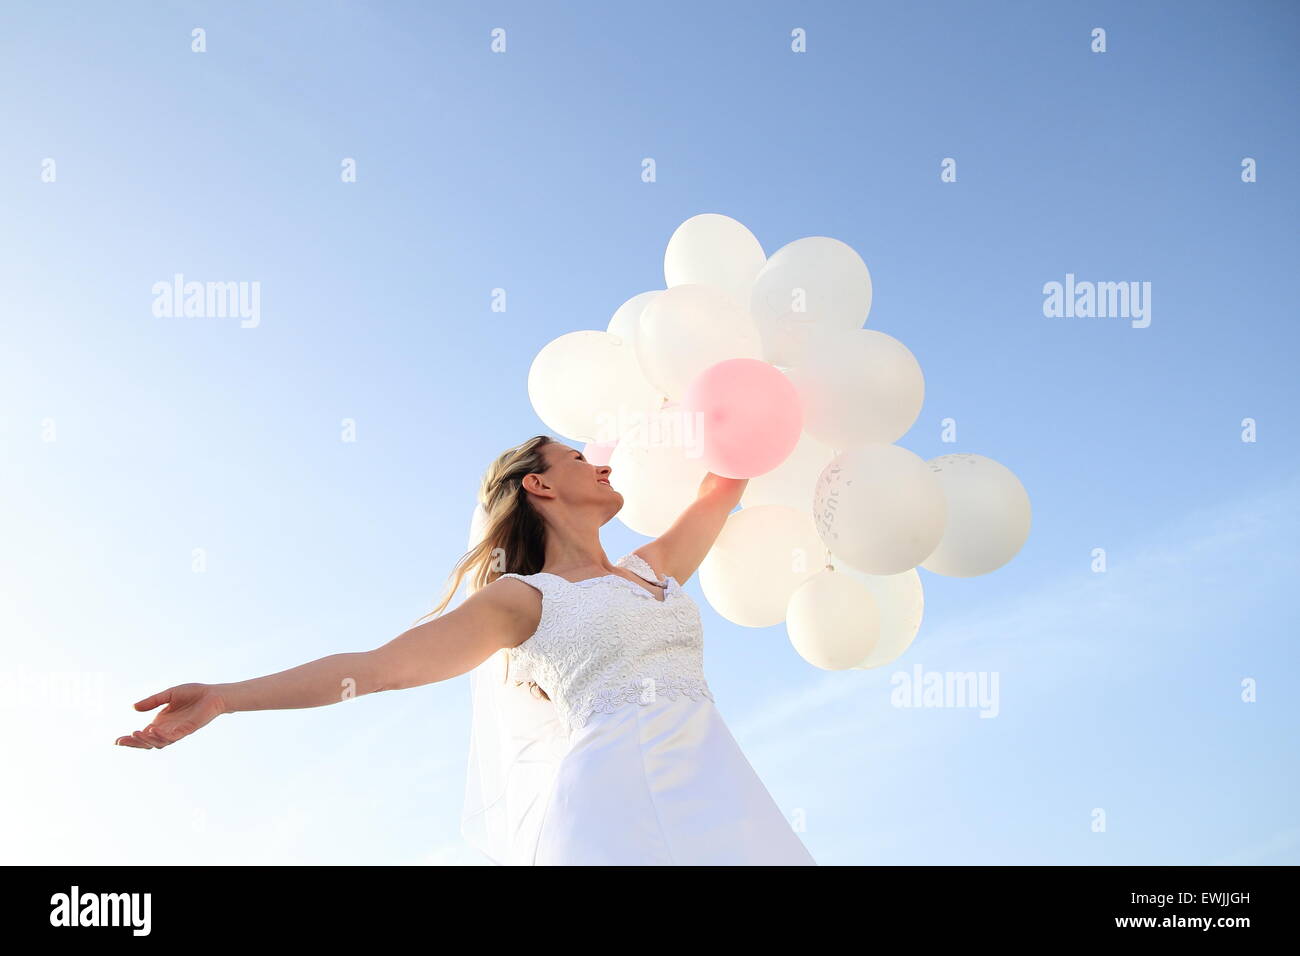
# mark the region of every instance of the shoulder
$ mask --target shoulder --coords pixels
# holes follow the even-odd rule
[[[510,576],[502,575],[469,596],[462,606],[467,615],[476,616],[482,615],[491,619],[493,628],[504,634],[513,635],[513,639],[505,640],[505,646],[514,646],[528,638],[539,626],[543,606],[541,580],[535,576]]]
[[[501,574],[486,587],[493,587],[497,585],[504,585],[497,590],[518,590],[519,585],[525,585],[531,587],[537,587],[535,580],[539,575],[529,575],[510,572]]]
[[[648,567],[656,580],[661,580],[665,577],[673,574],[672,570],[666,568],[668,557],[661,541],[657,539],[629,553],[621,563],[625,564],[639,561]]]
[[[481,593],[486,595],[490,594],[493,601],[507,606],[528,608],[537,606],[541,596],[545,591],[545,577],[541,575],[526,575],[502,574],[483,589]]]

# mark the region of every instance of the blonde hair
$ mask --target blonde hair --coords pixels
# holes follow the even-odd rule
[[[417,622],[439,614],[448,606],[465,578],[469,577],[471,593],[491,583],[504,573],[532,574],[541,571],[545,557],[546,525],[529,500],[529,493],[522,488],[522,479],[529,474],[546,472],[549,467],[542,453],[543,447],[558,440],[546,435],[537,435],[504,452],[493,461],[482,478],[478,501],[485,514],[481,538],[455,565],[448,578],[448,587],[441,601]],[[525,682],[533,692],[548,700],[548,695],[532,680]]]

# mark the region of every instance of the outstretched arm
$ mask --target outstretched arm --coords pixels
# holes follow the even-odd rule
[[[637,551],[659,574],[674,577],[681,585],[694,574],[712,547],[729,515],[738,503],[748,483],[748,479],[725,478],[709,472],[702,481],[696,499],[661,536]]]
[[[452,611],[410,629],[371,651],[332,654],[281,672],[230,684],[181,684],[136,702],[135,709],[142,712],[167,704],[146,729],[114,742],[142,748],[160,748],[194,732],[219,715],[243,711],[316,707],[375,692],[409,688],[448,679],[470,671],[501,647],[518,645],[536,629],[540,603],[529,586],[505,578],[475,592]]]
[[[382,646],[369,651],[331,655],[276,674],[237,683],[216,685],[228,712],[314,707],[373,692],[410,688],[448,679],[469,672],[500,648],[525,639],[525,589],[513,583],[495,587],[495,582],[471,595],[454,610],[405,631]]]

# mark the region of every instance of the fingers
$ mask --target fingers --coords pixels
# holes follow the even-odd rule
[[[166,708],[155,717],[155,722],[151,723],[142,730],[115,740],[116,745],[129,746],[141,749],[160,749],[167,746],[186,735],[189,726],[185,721],[177,722],[174,718],[160,723],[158,719],[172,712],[172,699],[174,688],[167,689],[136,702],[133,706],[138,711],[151,710],[163,704],[167,704]]]
[[[162,704],[170,701],[171,692],[170,688],[135,703],[134,708],[139,711],[150,710]]]
[[[141,731],[135,731],[130,736],[120,737],[114,742],[119,745],[129,746],[141,749],[160,749],[166,746],[172,741],[165,738],[156,731],[153,724]]]
[[[155,724],[150,724],[140,732],[144,739],[157,748],[161,748],[169,744],[171,741],[163,737]]]

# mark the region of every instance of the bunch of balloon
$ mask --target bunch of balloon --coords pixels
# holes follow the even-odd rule
[[[718,614],[744,627],[767,627],[784,622],[792,645],[807,662],[824,669],[867,669],[890,664],[907,650],[919,630],[924,602],[918,567],[939,575],[966,577],[992,572],[1014,558],[1029,535],[1030,507],[1026,491],[1009,468],[978,454],[951,454],[926,461],[897,443],[916,422],[924,400],[924,376],[915,356],[900,340],[865,327],[872,303],[872,280],[865,261],[851,246],[830,237],[799,238],[768,256],[746,226],[724,215],[702,213],[681,224],[670,237],[664,257],[665,289],[640,292],[617,308],[604,331],[573,331],[546,344],[530,367],[528,389],[537,416],[558,434],[584,442],[588,459],[613,466],[624,501],[619,519],[639,534],[658,537],[693,500],[706,473],[749,480],[746,492],[700,568],[701,589]]]

